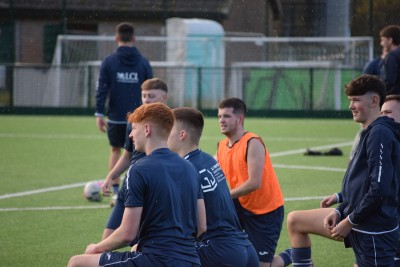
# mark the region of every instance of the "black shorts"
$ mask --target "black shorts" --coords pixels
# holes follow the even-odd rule
[[[383,234],[369,234],[358,232],[353,230],[349,233],[348,237],[355,254],[357,266],[393,266],[399,238],[399,234],[398,230]]]
[[[127,124],[122,124],[112,123],[108,122],[107,133],[109,141],[110,146],[115,147],[123,148],[125,143],[125,137]]]
[[[284,205],[272,211],[265,214],[258,215],[251,212],[245,209],[240,205],[238,200],[236,198],[234,202],[236,207],[241,225],[247,234],[249,239],[255,248],[260,262],[272,263],[276,248],[281,231],[284,218]]]

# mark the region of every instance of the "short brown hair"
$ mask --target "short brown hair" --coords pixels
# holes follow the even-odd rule
[[[123,22],[123,23],[118,24],[116,28],[116,32],[120,39],[120,41],[127,43],[132,41],[134,36],[134,28],[132,24],[127,22]]]
[[[238,98],[228,98],[222,101],[221,101],[218,107],[219,109],[228,108],[233,108],[233,113],[236,114],[245,115],[247,111],[247,109],[246,105],[243,100],[242,100]]]
[[[142,86],[141,87],[142,91],[146,91],[154,89],[162,90],[168,93],[168,89],[167,85],[162,79],[158,78],[152,78],[143,82]]]
[[[392,38],[392,43],[395,45],[400,45],[400,26],[396,25],[391,25],[384,27],[380,32],[380,37]]]
[[[387,95],[384,102],[390,101],[394,100],[400,102],[400,95]]]
[[[153,103],[149,104],[144,104],[136,109],[133,113],[129,115],[128,120],[129,123],[140,123],[151,122],[160,126],[160,129],[164,130],[164,134],[160,133],[167,138],[170,133],[174,123],[174,116],[172,110],[163,103]]]
[[[174,108],[173,111],[175,119],[175,121],[182,123],[184,128],[189,132],[190,137],[189,137],[192,142],[197,145],[199,144],[200,138],[201,137],[204,126],[204,118],[202,113],[198,110],[194,108],[188,107],[180,107],[178,108]]]
[[[378,94],[379,96],[380,106],[382,106],[385,100],[386,94],[385,84],[377,76],[365,74],[353,80],[349,83],[350,84],[345,85],[345,91],[347,96],[359,96],[364,95],[369,92]]]

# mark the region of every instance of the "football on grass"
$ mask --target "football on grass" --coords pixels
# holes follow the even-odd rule
[[[84,196],[88,201],[99,202],[102,200],[102,191],[101,187],[102,183],[101,181],[91,181],[87,183],[86,182],[84,189],[83,194],[84,192]]]

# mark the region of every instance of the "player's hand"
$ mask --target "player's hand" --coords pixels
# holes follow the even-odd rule
[[[96,121],[97,127],[98,127],[100,131],[105,132],[106,132],[106,129],[107,125],[104,119],[102,118],[104,117],[98,116],[96,117]]]
[[[352,228],[352,226],[348,218],[346,218],[340,222],[337,226],[332,229],[331,234],[334,239],[337,240],[341,241],[348,235]]]
[[[104,196],[109,196],[111,192],[110,190],[111,188],[111,180],[107,175],[107,178],[106,178],[101,186],[102,191]]]
[[[138,244],[136,244],[132,246],[131,251],[132,252],[136,252],[137,250],[137,248]]]
[[[325,217],[324,222],[324,227],[330,231],[332,231],[334,227],[335,227],[338,222],[339,218],[339,216],[335,210],[333,210],[329,215]]]
[[[99,251],[97,248],[97,244],[89,244],[86,249],[84,254],[95,254],[102,253],[102,251]]]
[[[320,203],[320,207],[322,208],[326,208],[330,207],[335,204],[337,203],[337,199],[336,194],[333,194],[333,195],[323,198],[323,199]]]

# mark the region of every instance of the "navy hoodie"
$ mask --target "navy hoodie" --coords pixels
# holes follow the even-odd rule
[[[120,46],[115,52],[104,59],[101,66],[96,96],[96,114],[105,114],[105,105],[107,97],[108,99],[108,109],[107,114],[110,121],[117,123],[126,123],[127,112],[131,112],[141,105],[141,86],[143,82],[153,76],[151,67],[148,60],[141,55],[136,47]]]
[[[394,50],[389,52],[384,59],[382,63],[381,72],[380,78],[383,80],[386,86],[387,94],[400,94],[400,48],[398,48]]]
[[[350,223],[353,223],[353,230],[371,234],[377,234],[389,232],[396,230],[398,225],[400,163],[400,145],[399,140],[400,124],[394,122],[394,120],[386,116],[381,116],[368,126],[361,134],[359,145],[353,158],[350,162],[342,183],[342,191],[343,203],[337,208],[342,218],[349,216]]]

